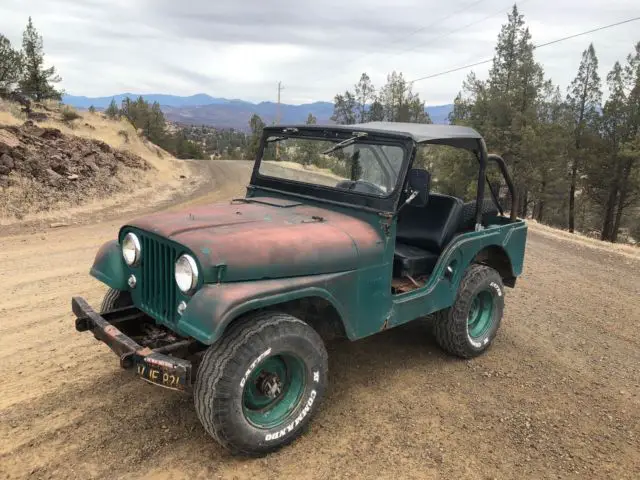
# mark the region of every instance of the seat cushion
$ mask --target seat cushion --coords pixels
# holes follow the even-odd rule
[[[462,200],[455,197],[438,194],[430,194],[427,205],[423,207],[408,205],[402,208],[398,217],[396,238],[398,242],[434,252],[441,252],[449,242],[460,226],[463,204]]]
[[[394,277],[402,277],[408,275],[413,277],[416,276],[429,274],[435,266],[438,260],[439,256],[431,252],[409,245],[398,243],[397,242],[394,255]]]

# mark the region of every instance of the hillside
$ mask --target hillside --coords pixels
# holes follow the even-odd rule
[[[142,94],[147,102],[157,101],[160,105],[168,120],[179,123],[215,126],[219,128],[231,128],[247,130],[250,117],[255,113],[259,115],[267,125],[276,121],[277,107],[276,102],[267,102],[253,103],[242,100],[213,97],[206,94],[198,94],[184,97],[164,94]],[[309,113],[313,114],[317,119],[318,123],[331,123],[330,117],[333,113],[333,103],[320,101],[306,104],[294,105],[282,103],[280,107],[280,123],[304,123]],[[140,94],[125,93],[106,97],[90,97],[66,95],[62,98],[66,104],[85,109],[92,105],[98,109],[106,108],[113,98],[118,105],[126,98],[136,99]],[[434,123],[447,123],[448,116],[452,109],[452,105],[430,106],[425,109]]]
[[[81,213],[95,212],[104,207],[121,205],[129,208],[162,201],[179,191],[188,171],[186,166],[158,147],[148,142],[127,122],[107,120],[102,114],[76,113],[77,118],[73,119],[73,110],[60,108],[54,105],[39,105],[29,119],[16,104],[0,100],[0,223],[4,226],[18,222],[32,221],[36,223],[54,219],[66,221]]]

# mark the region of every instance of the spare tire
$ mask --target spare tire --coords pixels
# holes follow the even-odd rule
[[[460,230],[464,230],[473,229],[475,224],[476,204],[476,200],[470,202],[464,203],[461,218]],[[498,215],[499,212],[492,198],[484,198],[482,204],[482,216],[483,220],[488,216],[493,216]]]

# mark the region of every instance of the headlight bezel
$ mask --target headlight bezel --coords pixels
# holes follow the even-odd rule
[[[197,288],[200,276],[198,265],[194,257],[188,253],[183,253],[176,259],[174,266],[174,280],[180,292],[186,295],[190,295],[194,293]],[[178,279],[178,268],[183,260],[189,268],[191,274],[188,288],[182,288],[186,285],[181,284],[181,280]]]
[[[121,251],[122,256],[125,262],[128,267],[137,267],[140,263],[142,255],[141,246],[140,240],[136,234],[132,232],[128,232],[124,237],[122,242]],[[134,256],[130,262],[127,255],[125,251],[129,242],[133,245],[133,250]]]

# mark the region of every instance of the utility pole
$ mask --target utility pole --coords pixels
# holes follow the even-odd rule
[[[282,85],[281,81],[279,81],[277,87],[277,96],[276,119],[276,125],[280,125],[280,111],[281,95],[281,91],[285,88]],[[275,159],[279,161],[279,142],[276,142],[276,150]]]

